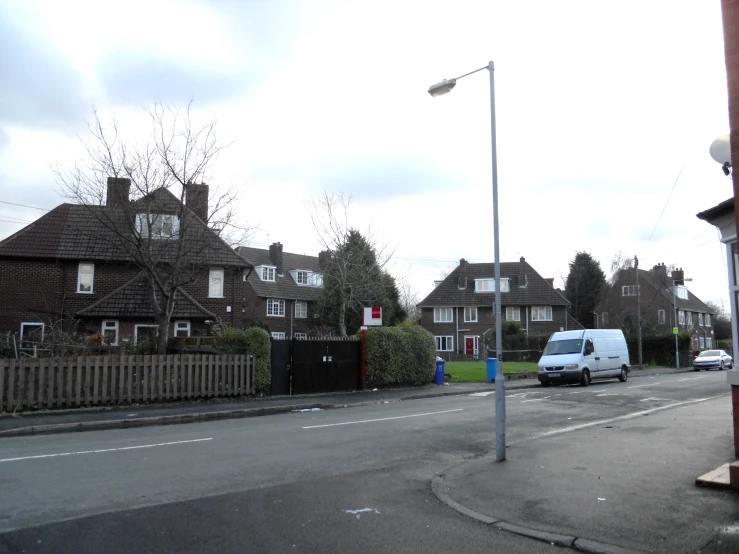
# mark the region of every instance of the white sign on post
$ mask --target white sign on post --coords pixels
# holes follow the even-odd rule
[[[363,317],[363,326],[382,326],[382,307],[365,307]]]

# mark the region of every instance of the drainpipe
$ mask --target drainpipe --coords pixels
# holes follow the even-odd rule
[[[236,278],[237,270],[234,268],[232,271],[232,291],[231,314],[231,327],[235,328],[234,321],[236,310],[235,300],[236,284]]]
[[[458,350],[459,344],[459,307],[457,307],[455,320],[456,332],[455,339],[456,337],[456,346]],[[456,355],[456,350],[451,354]]]

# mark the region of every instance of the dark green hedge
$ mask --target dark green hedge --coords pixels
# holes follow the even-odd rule
[[[433,335],[418,325],[407,327],[385,327],[371,328],[366,331],[366,384],[372,387],[394,385],[413,386],[431,383],[434,378],[436,354],[436,347]]]
[[[642,357],[644,365],[671,366],[675,364],[675,336],[672,334],[652,336],[642,336]],[[630,335],[626,337],[631,364],[635,366],[639,363],[638,352],[638,337]],[[692,351],[691,340],[691,335],[682,332],[678,337],[679,350],[682,354]]]
[[[271,342],[269,333],[262,328],[254,327],[244,330],[226,327],[219,331],[215,347],[220,352],[224,354],[253,354],[256,358],[256,369],[255,384],[258,391],[268,391],[271,384]]]

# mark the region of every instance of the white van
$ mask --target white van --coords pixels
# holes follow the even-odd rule
[[[589,385],[592,378],[617,377],[622,383],[627,380],[630,369],[630,362],[625,338],[622,331],[617,329],[585,329],[587,330],[556,332],[551,336],[538,363],[538,379],[543,386],[562,383],[579,383],[583,386]]]

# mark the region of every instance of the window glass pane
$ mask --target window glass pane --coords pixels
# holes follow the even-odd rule
[[[734,283],[733,281],[734,286],[739,286],[739,253],[737,249],[737,243],[735,242],[730,246],[732,247],[733,271],[734,279]]]

